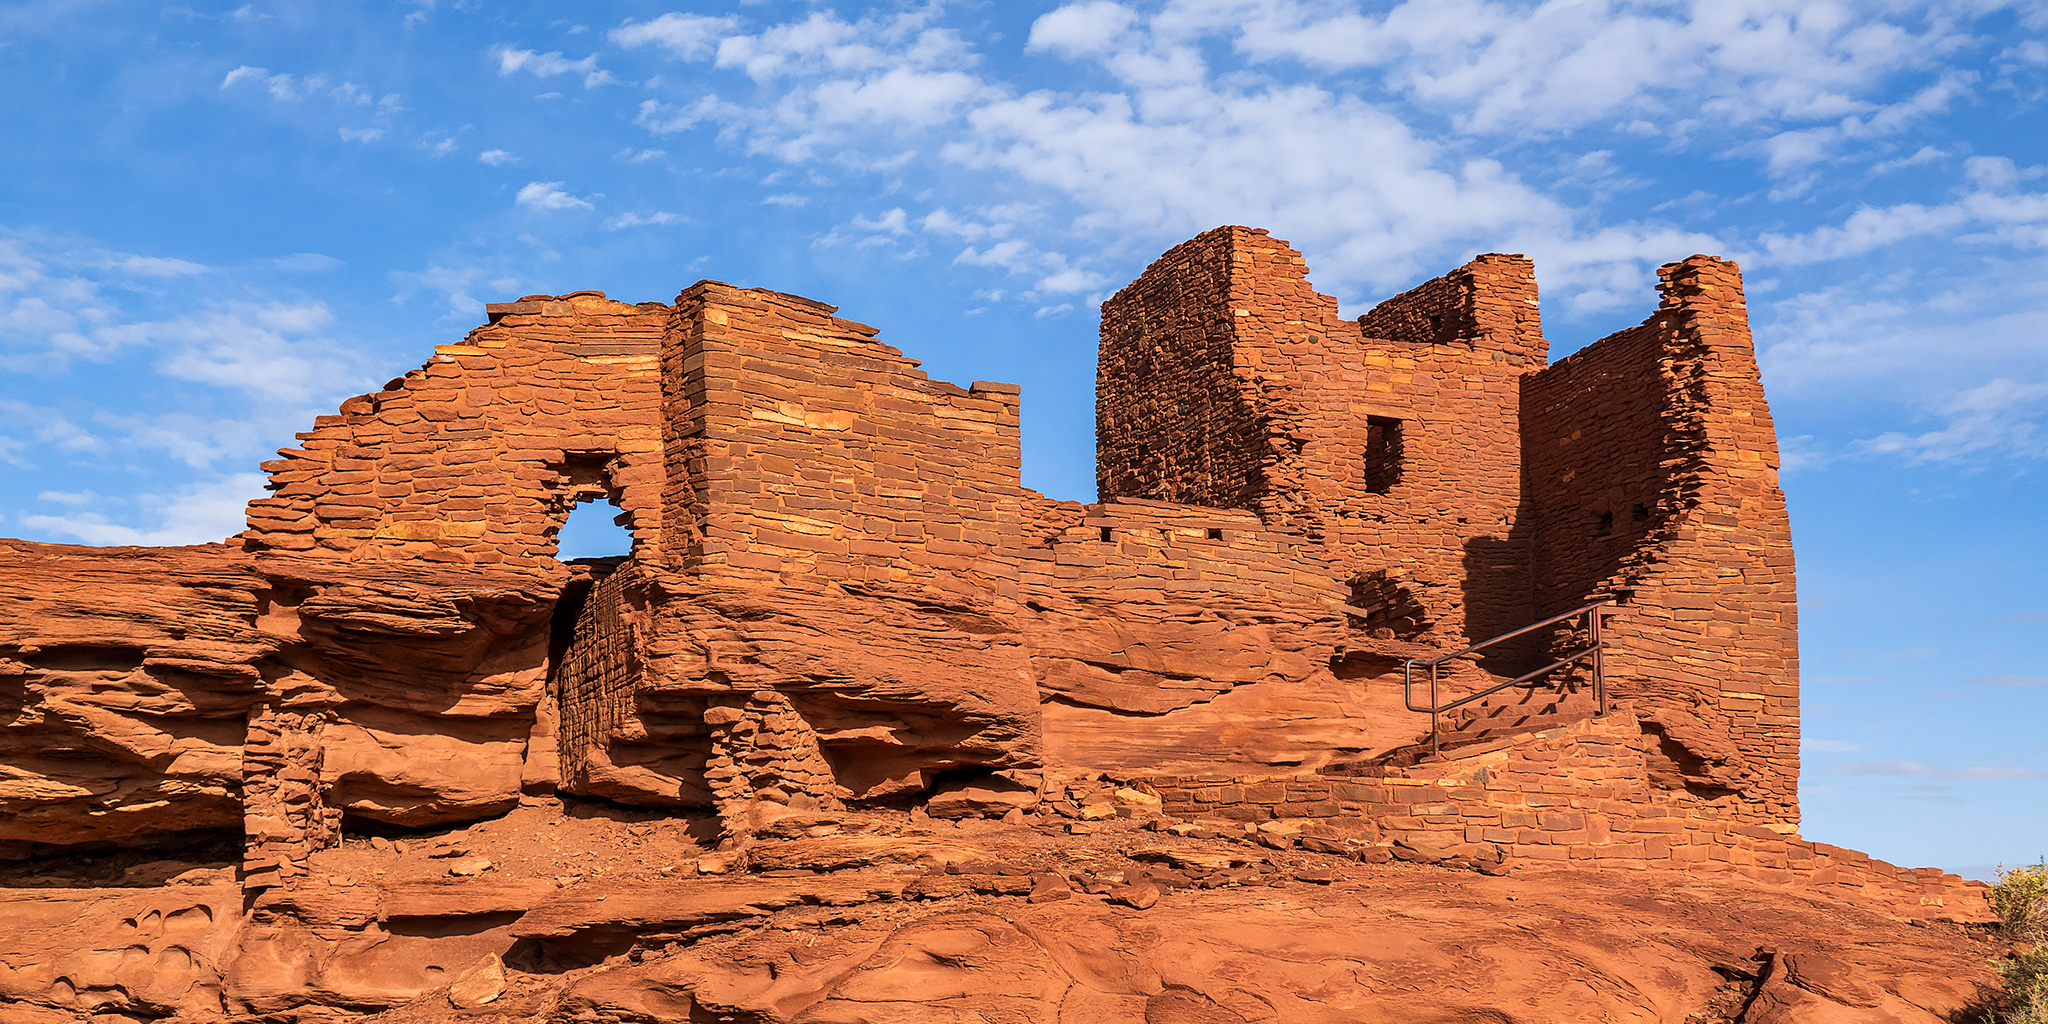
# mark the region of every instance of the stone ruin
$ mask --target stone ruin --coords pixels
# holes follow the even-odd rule
[[[1930,870],[1909,871],[1797,837],[1800,720],[1794,567],[1772,418],[1760,384],[1736,264],[1700,255],[1661,268],[1659,307],[1643,322],[1551,363],[1529,259],[1492,253],[1345,320],[1290,246],[1258,229],[1223,226],[1175,247],[1103,306],[1097,396],[1098,503],[1052,501],[1019,484],[1019,388],[934,381],[872,328],[798,296],[702,280],[668,303],[625,304],[591,291],[487,305],[488,322],[377,392],[350,399],[265,466],[271,494],[249,504],[246,531],[217,545],[106,549],[0,540],[0,857],[27,866],[112,849],[234,848],[236,897],[194,906],[244,930],[195,990],[225,1006],[282,1005],[346,972],[307,935],[358,935],[377,915],[318,924],[319,854],[354,836],[397,837],[491,819],[552,795],[699,819],[732,865],[789,822],[872,808],[945,818],[1226,820],[1368,863],[1394,858],[1502,871],[1589,867],[1711,872],[1835,894],[1911,918],[1981,918],[1982,888]],[[1585,660],[1442,715],[1438,730],[1403,697],[1407,667],[1597,602],[1604,714]],[[1588,644],[1580,616],[1444,664],[1447,695],[1490,689]],[[554,538],[572,507],[609,502],[633,538],[630,557],[561,563]],[[0,1000],[52,983],[0,962]]]

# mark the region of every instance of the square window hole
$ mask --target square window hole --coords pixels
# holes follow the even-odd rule
[[[1365,454],[1365,486],[1368,493],[1388,494],[1401,478],[1403,457],[1403,422],[1398,419],[1368,415]]]

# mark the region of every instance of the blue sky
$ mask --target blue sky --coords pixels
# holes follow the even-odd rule
[[[482,302],[594,287],[631,302],[667,298],[700,277],[791,291],[838,304],[943,377],[1025,385],[1025,482],[1059,498],[1091,500],[1095,305],[1172,243],[1221,222],[1266,226],[1307,254],[1315,282],[1354,312],[1483,251],[1524,251],[1536,260],[1554,356],[1641,320],[1653,305],[1654,267],[1702,251],[1742,261],[1766,381],[1784,442],[1804,612],[1806,835],[1913,864],[1981,871],[2048,852],[2048,552],[2048,4],[2036,2],[1348,3],[1335,0],[1185,0],[1145,4],[499,4],[468,0],[120,4],[62,0],[0,8],[0,536],[95,544],[200,542],[237,531],[261,461],[346,396],[375,388],[482,321]]]

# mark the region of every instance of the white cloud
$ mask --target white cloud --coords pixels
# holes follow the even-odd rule
[[[339,136],[343,141],[367,144],[379,140],[386,134],[387,130],[383,128],[343,128],[338,130]]]
[[[1105,0],[1090,0],[1064,6],[1034,20],[1029,33],[1026,50],[1048,50],[1076,56],[1102,53],[1114,48],[1123,32],[1138,18],[1136,12],[1125,6]]]
[[[1930,207],[1915,203],[1904,203],[1884,208],[1861,207],[1837,226],[1825,225],[1798,236],[1766,234],[1761,239],[1765,251],[1775,262],[1788,265],[1854,257],[1903,240],[1957,227],[1971,220],[1970,212],[1957,203]]]
[[[332,336],[335,317],[321,302],[269,298],[237,267],[213,268],[172,257],[111,252],[90,242],[0,229],[0,364],[31,371],[37,404],[0,399],[0,461],[28,469],[32,453],[91,475],[96,491],[20,488],[8,513],[23,529],[48,539],[95,543],[165,544],[217,540],[239,529],[240,504],[261,491],[261,474],[247,474],[125,499],[140,474],[205,471],[221,464],[248,468],[344,395],[366,389],[362,346]],[[330,256],[302,254],[246,264],[261,273],[339,266]],[[142,372],[73,374],[74,362],[118,360]],[[194,290],[180,280],[207,273],[207,288]],[[214,408],[236,409],[234,416],[218,416]],[[40,505],[22,508],[31,493]]]
[[[299,403],[330,390],[349,365],[336,352],[337,345],[319,333],[333,320],[325,304],[313,303],[255,305],[235,302],[216,309],[193,313],[160,323],[140,325],[156,344],[170,348],[158,369],[169,376],[244,391],[264,402]]]
[[[243,64],[226,73],[218,87],[222,92],[243,83],[262,88],[278,101],[293,102],[324,94],[338,105],[349,107],[377,106],[379,114],[392,114],[402,109],[397,94],[388,94],[379,99],[366,87],[358,83],[346,81],[334,84],[324,75],[295,76],[288,73],[272,73],[266,68]]]
[[[276,269],[292,272],[308,272],[327,271],[337,269],[345,265],[342,260],[322,254],[309,252],[292,254],[274,259],[271,263]]]
[[[665,151],[657,148],[645,148],[636,150],[629,147],[614,154],[614,159],[628,163],[639,164],[645,163],[667,155]]]
[[[202,264],[176,258],[160,257],[128,256],[120,261],[120,270],[135,276],[167,278],[187,276],[206,272],[211,269]]]
[[[1039,292],[1064,293],[1082,292],[1103,287],[1109,282],[1103,275],[1069,267],[1057,270],[1040,278],[1036,286]]]
[[[478,157],[479,162],[492,166],[501,166],[520,163],[519,159],[511,153],[502,149],[491,149],[480,153]]]
[[[1889,761],[1857,762],[1838,765],[1830,769],[1830,774],[1844,776],[1875,776],[1925,778],[1958,781],[1987,781],[2048,778],[2048,773],[2030,769],[2003,766],[1939,767],[1908,760],[1887,760]]]
[[[1010,239],[981,250],[971,246],[963,250],[953,262],[973,266],[1000,267],[1020,272],[1032,269],[1040,255],[1029,243],[1021,239]]]
[[[40,410],[32,429],[33,436],[41,444],[69,454],[86,454],[102,452],[108,448],[105,440],[92,432],[75,424],[65,415],[54,410]],[[25,408],[17,403],[15,412]]]
[[[808,201],[807,197],[799,194],[791,193],[783,193],[765,196],[761,202],[765,205],[772,205],[784,207],[803,207]]]
[[[296,100],[305,94],[290,74],[271,74],[266,68],[244,65],[232,69],[224,77],[219,87],[222,91],[243,82],[250,82],[265,88],[275,98],[281,100]]]
[[[852,219],[851,226],[860,230],[897,235],[904,235],[909,233],[905,211],[899,207],[890,210],[881,216],[873,219],[857,216]]]
[[[668,225],[688,222],[690,218],[663,210],[645,214],[629,212],[610,219],[603,226],[608,230],[617,230],[632,227],[654,225]]]
[[[659,45],[677,59],[695,60],[712,54],[719,40],[738,27],[738,19],[730,16],[707,16],[670,12],[647,22],[636,23],[630,20],[608,34],[608,38],[616,45],[630,49],[648,45]]]
[[[1851,752],[1861,749],[1858,745],[1844,741],[1810,738],[1802,738],[1801,745],[1803,749],[1816,752],[1832,753]]]
[[[562,189],[563,182],[532,182],[521,188],[514,199],[516,203],[536,210],[551,211],[570,209],[591,209],[594,205],[586,199],[573,196]]]
[[[2048,687],[2048,676],[2029,676],[2014,674],[2004,674],[1973,677],[1969,680],[1972,684],[2012,687]]]
[[[1941,429],[1916,434],[1894,431],[1859,442],[1858,448],[1867,454],[1899,456],[1910,463],[1957,462],[1992,451],[2021,457],[2048,458],[2048,433],[2041,421],[2048,413],[2048,382],[2020,383],[2001,378],[1956,394],[1943,401],[1936,411],[1948,421]]]
[[[643,101],[633,122],[657,135],[673,134],[690,129],[705,118],[727,109],[715,96],[706,96],[687,106],[674,105],[651,99]],[[660,154],[661,150],[644,150],[641,152]]]
[[[96,422],[118,435],[122,450],[138,452],[159,452],[195,470],[207,469],[221,462],[238,462],[262,455],[264,438],[284,437],[327,409],[316,406],[303,409],[271,409],[270,415],[257,419],[209,418],[182,412],[125,416],[102,410]]]
[[[1731,250],[1713,236],[1656,225],[1583,226],[1584,216],[1497,161],[1463,156],[1448,142],[1422,135],[1383,105],[1311,84],[1291,84],[1257,75],[1211,76],[1196,45],[1205,35],[1240,36],[1249,22],[1297,4],[1214,1],[1172,3],[1148,17],[1106,2],[1068,6],[1038,20],[1030,46],[1096,61],[1128,84],[1124,91],[1094,94],[1045,90],[1023,93],[980,73],[978,59],[959,39],[915,16],[847,21],[822,13],[720,42],[715,65],[742,71],[773,90],[753,105],[740,105],[706,94],[684,103],[645,98],[635,122],[660,135],[715,121],[752,151],[794,164],[818,162],[895,174],[922,158],[1025,187],[1029,205],[1065,204],[1070,214],[1038,214],[1030,242],[1000,249],[987,243],[1018,240],[1015,220],[957,216],[940,197],[924,212],[906,208],[906,222],[972,243],[960,262],[1034,275],[1038,291],[1084,292],[1105,283],[1103,238],[1131,245],[1182,237],[1224,222],[1266,226],[1315,255],[1318,284],[1339,291],[1402,287],[1444,263],[1486,249],[1518,249],[1538,258],[1547,285],[1583,309],[1640,301],[1655,266],[1685,252]],[[1396,27],[1416,40],[1428,34],[1396,18]],[[766,201],[786,205],[798,197],[784,192]]]
[[[1831,125],[1782,132],[1762,142],[1771,174],[1782,177],[1804,171],[1808,166],[1839,157],[1848,143],[1880,139],[1903,132],[1915,121],[1945,112],[1954,102],[1968,96],[1974,76],[1952,72],[1904,100],[1846,117]]]
[[[768,81],[785,75],[840,74],[898,67],[929,68],[971,63],[971,56],[959,36],[948,30],[927,27],[938,11],[934,6],[886,17],[847,22],[827,13],[814,13],[804,21],[777,26],[755,35],[730,35],[718,44],[716,67],[739,68],[757,81]]]
[[[1291,0],[1184,0],[1168,4],[1147,26],[1161,45],[1187,46],[1202,36],[1221,36],[1254,62],[1297,62],[1318,69],[1375,69],[1389,89],[1445,111],[1466,132],[1540,133],[1587,124],[1639,123],[1659,134],[1683,134],[1700,120],[1736,125],[1798,119],[1836,119],[1869,112],[1879,106],[1866,97],[1902,68],[1922,67],[1968,40],[1964,24],[1975,11],[1961,4],[1931,16],[1903,5],[1819,6],[1794,11],[1772,0],[1733,0],[1712,4],[1548,4],[1514,6],[1467,0],[1407,0],[1375,16],[1332,4]]]
[[[616,81],[609,72],[597,67],[597,56],[593,54],[580,60],[568,60],[560,52],[538,53],[534,51],[501,46],[490,51],[498,62],[499,74],[506,77],[522,70],[543,79],[565,74],[582,74],[585,88],[593,88]]]
[[[100,512],[78,511],[62,515],[24,515],[19,524],[33,533],[95,545],[161,546],[217,542],[245,529],[244,510],[248,501],[265,494],[266,475],[259,473],[239,473],[185,486],[170,494],[144,494],[135,502],[147,522],[139,526],[116,523]]]
[[[392,274],[400,287],[393,301],[402,301],[421,290],[440,294],[445,304],[444,320],[466,325],[474,323],[482,314],[484,300],[478,293],[494,296],[488,301],[498,301],[497,296],[516,295],[521,289],[519,280],[496,274],[482,266],[435,263],[420,271],[403,271]]]

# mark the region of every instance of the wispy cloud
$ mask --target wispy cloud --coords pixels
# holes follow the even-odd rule
[[[1959,392],[1942,401],[1935,412],[1947,422],[1938,429],[1915,434],[1893,431],[1859,442],[1857,447],[1867,454],[1899,456],[1912,463],[1958,462],[1994,450],[2005,454],[2029,458],[2048,458],[2048,437],[2038,420],[2048,411],[2048,382],[2022,383],[2000,378],[1978,387]]]
[[[652,45],[664,49],[672,57],[687,60],[700,59],[714,52],[720,39],[734,31],[740,22],[732,16],[706,16],[671,12],[646,22],[629,21],[609,33],[608,37],[614,44],[628,49]]]
[[[607,230],[617,230],[641,226],[661,226],[689,222],[689,217],[665,211],[657,211],[643,214],[629,212],[607,220],[604,226]]]
[[[572,195],[563,189],[564,182],[531,182],[520,189],[515,198],[517,204],[541,211],[555,211],[571,209],[591,209],[594,205],[587,199]]]
[[[248,501],[263,495],[267,477],[259,473],[240,473],[183,486],[172,493],[140,495],[135,501],[145,525],[135,526],[116,523],[103,513],[83,510],[57,515],[38,514],[22,516],[18,524],[32,534],[96,545],[162,546],[216,542],[240,532],[245,527],[244,510]]]
[[[1844,776],[1908,777],[1957,781],[1991,781],[2048,778],[2048,772],[2022,768],[2001,766],[1939,767],[1908,760],[1887,760],[1883,761],[1855,762],[1837,765],[1829,770],[1830,774]]]
[[[519,72],[526,72],[542,79],[567,74],[581,75],[585,88],[594,88],[617,81],[610,73],[597,66],[597,56],[593,54],[578,60],[570,60],[558,52],[539,53],[531,50],[501,46],[493,49],[490,54],[497,62],[500,76],[509,76]]]
[[[2016,674],[1974,676],[1968,681],[1978,685],[2011,687],[2048,687],[2048,676],[2032,676]]]

